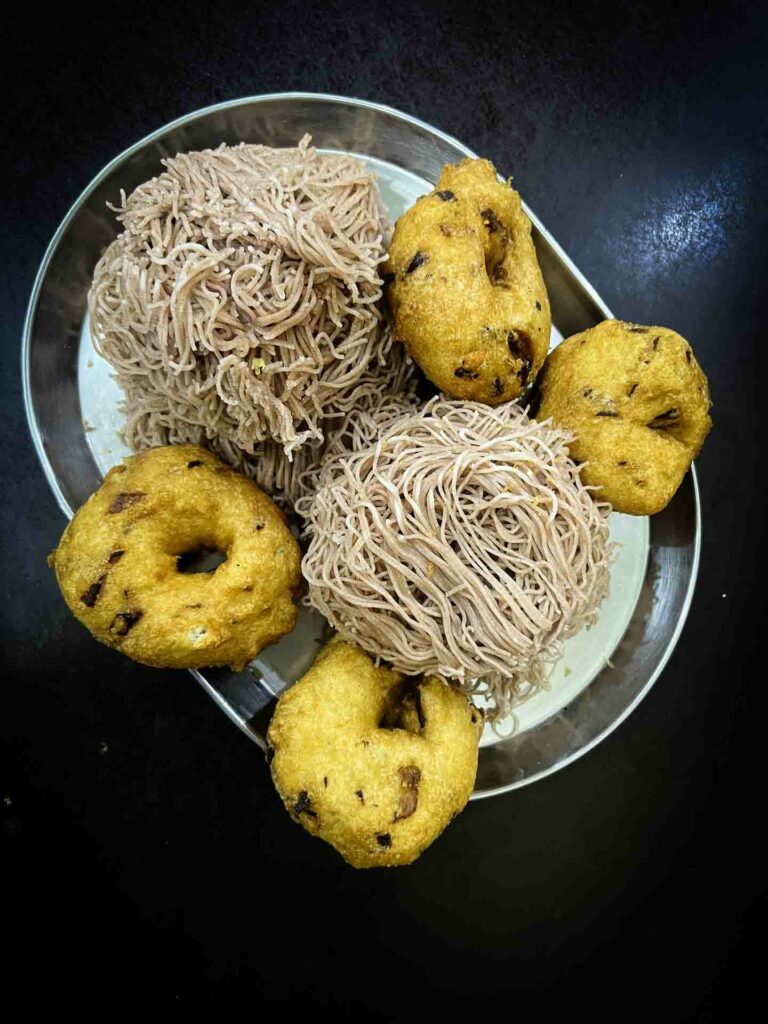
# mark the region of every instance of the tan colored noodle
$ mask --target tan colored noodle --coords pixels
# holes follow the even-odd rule
[[[360,450],[374,444],[383,429],[392,421],[417,408],[413,363],[406,363],[402,346],[397,345],[392,355],[392,362],[368,390],[362,393],[354,406],[344,415],[325,422],[327,441],[319,448],[309,449],[308,445],[299,452],[299,460],[310,451],[301,469],[290,474],[288,486],[284,489],[288,503],[302,517],[308,517],[318,487],[324,463],[350,451]],[[280,477],[286,470],[287,460],[281,452],[274,452],[274,462]],[[268,476],[265,472],[262,477],[268,482]],[[261,483],[258,472],[255,479]]]
[[[413,364],[407,361],[402,345],[397,344],[387,351],[385,367],[373,366],[362,376],[355,392],[354,404],[342,413],[327,417],[323,420],[324,442],[312,440],[306,443],[289,459],[281,445],[271,441],[264,442],[254,456],[245,456],[239,460],[230,460],[250,476],[279,503],[303,515],[307,514],[316,490],[322,460],[366,443],[373,443],[383,423],[415,406]]]
[[[165,161],[165,172],[135,190],[116,210],[124,229],[98,262],[88,302],[94,347],[112,364],[124,393],[125,439],[134,448],[187,441],[208,443],[235,464],[261,453],[263,441],[290,456],[308,444],[320,450],[326,417],[340,417],[372,391],[391,344],[379,308],[385,224],[375,177],[356,160],[345,155],[319,155],[306,136],[294,150],[246,144],[180,155]],[[274,473],[287,481],[297,470],[286,465]]]
[[[490,702],[490,718],[498,720],[547,682],[548,668],[562,653],[562,641],[593,621],[609,587],[609,506],[594,502],[567,450],[571,435],[547,422],[537,423],[514,403],[492,408],[478,403],[434,399],[418,412],[410,411],[387,424],[373,445],[325,459],[306,525],[310,543],[301,568],[309,585],[308,600],[344,636],[404,673],[438,672],[456,681],[467,692],[484,694]]]
[[[413,364],[405,356],[403,346],[389,342],[382,350],[386,362],[382,367],[375,363],[361,375],[349,410],[323,418],[324,440],[311,439],[288,457],[279,442],[268,440],[260,443],[253,454],[248,454],[224,439],[207,437],[201,427],[177,423],[173,437],[155,443],[202,443],[215,451],[230,464],[253,479],[284,508],[305,515],[316,490],[321,463],[324,457],[352,449],[364,436],[369,444],[377,437],[382,422],[402,413],[415,405],[414,389],[415,383]]]

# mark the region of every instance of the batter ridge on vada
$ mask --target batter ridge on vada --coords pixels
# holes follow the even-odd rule
[[[320,651],[308,673],[280,697],[266,736],[272,776],[279,795],[293,818],[309,832],[331,844],[354,868],[405,865],[416,859],[466,805],[475,783],[482,715],[463,694],[437,676],[409,678],[376,663],[358,647],[336,637]]]
[[[141,663],[157,667],[188,668],[228,665],[239,671],[263,649],[294,628],[296,613],[294,602],[300,583],[300,551],[279,508],[251,481],[226,466],[213,454],[195,444],[149,448],[110,470],[99,488],[74,516],[49,560],[68,607],[96,638]],[[184,571],[187,563],[197,555],[217,551],[227,559],[210,571]]]
[[[711,428],[709,391],[706,377],[697,362],[689,343],[672,329],[609,320],[567,339],[549,355],[537,383],[539,392],[537,419],[550,419],[576,435],[569,448],[573,457],[583,463],[582,480],[595,489],[595,498],[609,502],[616,511],[637,515],[650,515],[661,511],[673,497]]]
[[[466,159],[444,168],[434,191],[422,197],[397,221],[389,250],[387,295],[394,320],[394,333],[428,377],[447,395],[496,405],[514,399],[533,381],[547,354],[551,329],[549,301],[531,237],[531,222],[523,211],[519,194],[507,183],[501,183],[491,162],[480,159]]]

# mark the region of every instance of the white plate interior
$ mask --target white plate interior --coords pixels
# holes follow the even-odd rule
[[[601,609],[597,624],[565,642],[563,657],[553,668],[548,686],[519,707],[514,719],[500,723],[497,728],[502,737],[514,729],[519,733],[532,729],[562,710],[597,676],[610,659],[627,629],[640,594],[646,571],[649,546],[649,524],[647,518],[614,514],[610,517],[611,538],[618,546],[616,559],[612,567],[610,593]],[[78,390],[87,442],[102,475],[131,452],[119,436],[123,418],[118,409],[122,394],[111,374],[111,368],[92,348],[87,315],[83,323],[78,359]],[[325,627],[324,620],[316,613],[302,608],[296,630],[257,658],[253,666],[276,695],[295,681],[310,665]],[[424,179],[384,161],[355,154],[377,174],[380,191],[391,221],[395,220],[421,195],[434,187]],[[486,727],[480,746],[486,746],[499,741],[499,734]],[[553,326],[550,347],[556,346],[563,337]]]

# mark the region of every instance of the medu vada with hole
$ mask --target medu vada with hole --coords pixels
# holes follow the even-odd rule
[[[548,352],[551,324],[549,301],[531,237],[531,222],[523,211],[519,194],[507,183],[500,183],[493,165],[484,159],[468,159],[444,167],[435,190],[421,198],[397,221],[384,271],[395,334],[428,378],[449,396],[496,405],[518,397],[534,379]]]
[[[483,715],[463,694],[438,677],[406,677],[376,663],[358,647],[336,637],[320,651],[308,673],[280,697],[267,733],[272,779],[290,815],[308,831],[332,845],[348,863],[357,868],[405,865],[415,860],[465,806],[474,788]]]
[[[616,511],[637,515],[650,515],[661,511],[673,497],[711,428],[708,381],[695,358],[690,344],[672,329],[609,320],[565,340],[548,356],[537,384],[536,419],[551,419],[576,435],[569,452],[577,460],[585,463],[581,479],[595,489],[595,498],[610,502]]]
[[[295,599],[300,585],[300,550],[279,509],[254,483],[228,467],[210,452],[198,446],[189,444],[149,449],[126,459],[108,472],[101,486],[77,512],[49,560],[68,607],[96,638],[141,663],[155,667],[190,668],[227,665],[238,671],[263,649],[294,628],[296,616]],[[225,560],[209,571],[184,571],[205,555],[218,552]]]

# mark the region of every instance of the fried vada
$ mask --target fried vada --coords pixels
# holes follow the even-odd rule
[[[538,379],[537,419],[551,419],[576,435],[570,447],[572,457],[585,463],[581,479],[595,489],[595,498],[610,502],[616,511],[637,515],[650,515],[661,511],[673,497],[711,428],[708,382],[693,354],[689,342],[669,328],[609,320],[567,339],[550,354]]]
[[[395,334],[426,375],[448,396],[495,405],[516,398],[534,379],[545,358],[549,346],[551,326],[549,301],[531,237],[531,223],[522,208],[519,194],[507,183],[501,183],[491,162],[480,159],[466,159],[444,168],[435,190],[421,198],[397,221],[389,251],[387,296],[394,319]]]
[[[273,781],[288,811],[305,829],[334,846],[349,864],[358,868],[403,865],[413,862],[463,809],[474,787],[483,715],[464,695],[436,676],[409,678],[379,666],[359,648],[336,637],[320,651],[312,667],[278,702],[266,737]]]
[[[293,628],[297,614],[294,602],[300,583],[300,552],[281,512],[253,482],[229,468],[210,452],[194,444],[152,448],[131,457],[109,471],[101,486],[77,512],[49,560],[68,607],[96,638],[141,663],[156,667],[187,668],[228,665],[237,671],[261,651]],[[211,571],[184,571],[205,552],[219,552],[227,559]]]

